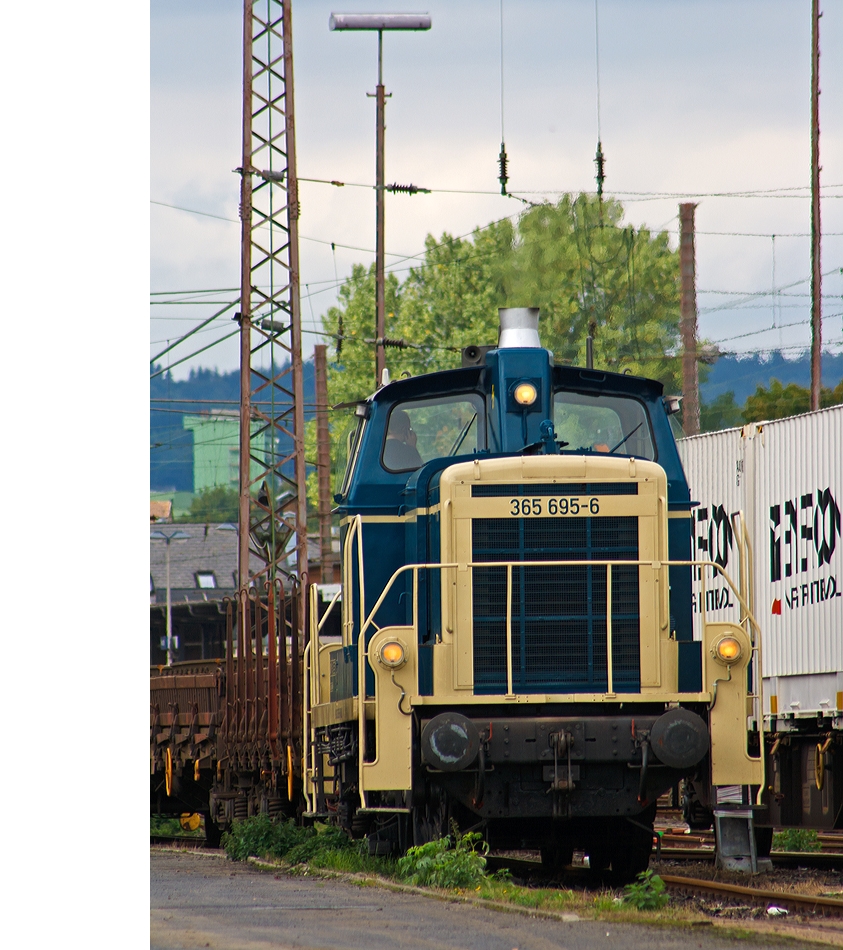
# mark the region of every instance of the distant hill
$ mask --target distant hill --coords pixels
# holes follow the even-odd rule
[[[197,413],[214,409],[238,410],[240,391],[239,370],[221,374],[214,370],[201,369],[192,371],[188,379],[177,381],[164,374],[151,380],[150,429],[150,486],[152,491],[193,491],[193,433],[182,428],[184,413]],[[312,418],[315,401],[315,377],[313,361],[304,363],[304,378],[305,418]]]
[[[706,382],[701,385],[701,398],[704,403],[710,403],[720,396],[732,390],[737,404],[743,404],[759,385],[768,388],[771,379],[776,379],[784,385],[795,383],[806,388],[810,386],[810,354],[806,352],[794,359],[786,358],[780,351],[774,351],[767,355],[733,356],[723,356],[711,367]],[[824,353],[822,360],[822,385],[827,388],[834,388],[843,378],[843,354]]]
[[[152,380],[150,394],[152,401],[150,416],[150,481],[152,491],[193,491],[193,433],[183,429],[183,414],[212,409],[236,409],[239,403],[239,372],[219,373],[213,370],[202,369],[192,372],[188,380],[176,381],[165,374]],[[795,383],[807,388],[810,383],[810,360],[807,352],[796,359],[787,359],[778,351],[765,356],[722,356],[710,370],[706,381],[701,387],[702,402],[709,404],[722,394],[732,391],[738,404],[743,404],[759,385],[768,387],[771,379],[778,379],[782,384]],[[833,389],[843,378],[843,354],[823,354],[823,385]],[[305,406],[315,405],[315,378],[313,362],[304,363]],[[306,409],[306,418],[313,418],[313,409]]]

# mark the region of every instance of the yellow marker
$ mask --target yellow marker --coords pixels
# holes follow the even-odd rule
[[[186,831],[196,831],[199,827],[201,819],[199,813],[182,813],[179,819],[181,828]]]

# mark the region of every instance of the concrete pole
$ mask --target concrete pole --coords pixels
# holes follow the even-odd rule
[[[697,352],[697,318],[695,276],[694,203],[684,203],[679,205],[680,213],[680,266],[681,284],[680,327],[683,351],[682,364],[683,392],[683,428],[687,435],[699,434],[700,427],[699,386]]]
[[[385,353],[383,343],[385,332],[385,282],[384,269],[385,247],[385,90],[382,79],[382,54],[383,32],[378,30],[378,83],[376,89],[376,358],[375,362],[376,388],[380,387],[385,366]]]
[[[812,412],[820,409],[821,379],[822,309],[821,228],[820,177],[819,152],[819,55],[819,0],[812,0],[812,58],[811,81],[811,297],[812,305],[811,328],[811,388],[810,405]]]

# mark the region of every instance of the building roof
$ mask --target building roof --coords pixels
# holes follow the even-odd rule
[[[172,518],[172,501],[162,501],[150,500],[150,523],[159,522],[169,522]]]
[[[189,524],[177,523],[164,526],[152,525],[152,531],[161,531],[169,537],[177,533],[187,535],[187,539],[171,541],[168,546],[163,540],[150,539],[151,604],[162,604],[166,602],[166,551],[170,549],[170,586],[172,603],[188,603],[219,600],[235,591],[237,580],[238,532],[234,524]],[[318,557],[318,538],[308,538],[308,557]],[[250,562],[251,571],[257,572],[262,564],[253,555]],[[286,563],[291,568],[296,556],[292,552]],[[213,575],[212,582],[207,575]]]
[[[172,601],[217,600],[236,589],[238,533],[234,525],[206,524],[172,524],[162,531],[169,537],[177,533],[187,535],[185,540],[173,540],[168,544],[150,537],[151,601],[162,603],[166,601],[166,557],[168,547],[170,552],[170,587]],[[201,586],[203,574],[206,579],[203,583],[214,586]],[[259,566],[253,561],[253,569]]]

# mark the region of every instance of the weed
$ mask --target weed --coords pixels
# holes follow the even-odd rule
[[[788,828],[773,835],[772,850],[791,852],[820,852],[822,846],[818,839],[817,831],[813,829],[797,828]]]
[[[459,834],[454,828],[453,839],[448,837],[429,842],[423,845],[410,848],[405,856],[398,860],[397,869],[399,877],[411,884],[449,889],[475,887],[486,878],[486,855],[489,849],[479,833]]]
[[[641,911],[648,910],[656,910],[661,908],[669,902],[669,896],[666,892],[664,883],[661,878],[650,870],[637,874],[637,883],[625,885],[623,903],[630,905]]]
[[[283,858],[290,863],[294,864],[317,859],[320,855],[355,849],[354,845],[340,829],[330,826],[317,824],[311,828],[297,827],[292,819],[287,821],[274,821],[268,816],[256,816],[242,820],[235,820],[230,831],[223,835],[222,844],[228,856],[235,860],[245,860],[250,856]]]
[[[198,828],[192,831],[188,828],[183,827],[181,821],[178,817],[166,817],[158,815],[152,815],[150,825],[150,835],[204,837],[204,830],[201,822]]]

